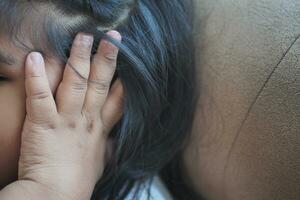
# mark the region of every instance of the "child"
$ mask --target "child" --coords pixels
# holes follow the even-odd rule
[[[134,193],[138,196],[138,192],[143,188],[149,187],[148,182],[154,177],[167,165],[179,157],[185,141],[188,136],[193,116],[195,101],[194,52],[188,5],[188,1],[175,0],[171,1],[125,0],[98,1],[94,0],[35,1],[5,0],[0,2],[1,50],[10,58],[15,57],[19,58],[17,64],[12,64],[11,69],[2,68],[0,89],[1,123],[6,124],[0,128],[2,142],[1,157],[1,179],[2,187],[17,179],[18,151],[25,112],[25,106],[24,71],[20,70],[26,54],[32,51],[40,51],[49,65],[45,67],[52,93],[55,94],[63,73],[65,64],[69,64],[65,71],[72,69],[81,77],[87,77],[87,72],[76,67],[68,58],[73,56],[70,50],[75,35],[80,31],[94,36],[94,44],[91,48],[92,55],[96,58],[97,45],[108,30],[116,29],[122,36],[122,43],[107,37],[110,42],[119,47],[120,51],[115,74],[111,81],[117,84],[119,79],[124,90],[122,114],[120,121],[117,111],[110,116],[113,126],[109,134],[109,138],[112,144],[111,152],[102,176],[93,178],[98,179],[91,199],[124,199],[135,185]],[[62,95],[54,101],[63,101],[64,96]],[[5,156],[6,152],[13,152],[11,157]],[[113,61],[115,57],[108,55],[107,59]],[[100,87],[108,88],[106,83]],[[76,84],[80,91],[81,85]]]

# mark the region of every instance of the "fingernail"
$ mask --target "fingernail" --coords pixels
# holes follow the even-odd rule
[[[107,35],[119,41],[121,41],[121,35],[118,31],[112,30],[108,32],[107,31]]]
[[[28,64],[27,62],[27,67],[32,76],[38,76],[42,74],[43,72],[43,58],[41,54],[37,52],[31,52],[28,59],[27,60]]]
[[[92,45],[93,39],[93,35],[82,33],[80,33],[78,38],[80,41],[81,42],[86,45],[88,46]]]
[[[30,55],[29,60],[30,58],[31,63],[37,65],[42,64],[42,61],[43,59],[41,54],[37,52],[32,52]]]

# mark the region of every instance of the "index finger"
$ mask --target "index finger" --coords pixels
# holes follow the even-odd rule
[[[26,100],[26,104],[27,116],[31,122],[38,124],[43,124],[51,122],[57,114],[56,104],[50,88],[48,80],[45,69],[45,64],[43,58],[41,54],[36,52],[31,52],[27,57],[25,65],[25,78]]]

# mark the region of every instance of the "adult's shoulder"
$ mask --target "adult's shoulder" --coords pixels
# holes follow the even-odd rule
[[[196,4],[195,21],[195,33],[197,40],[197,71],[200,96],[193,128],[193,133],[185,155],[185,160],[188,176],[190,180],[196,189],[210,199],[295,199],[299,198],[300,162],[300,138],[299,133],[300,127],[300,101],[299,97],[300,77],[299,63],[300,57],[300,2],[296,0],[221,0],[195,0]]]

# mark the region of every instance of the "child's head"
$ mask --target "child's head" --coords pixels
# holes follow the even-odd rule
[[[78,32],[85,32],[94,34],[96,46],[107,30],[114,29],[118,30],[122,36],[122,44],[117,44],[120,48],[116,76],[122,81],[125,92],[124,114],[121,120],[115,127],[111,133],[111,137],[114,141],[114,152],[111,160],[102,178],[96,186],[93,198],[102,198],[109,195],[114,196],[122,191],[126,193],[126,189],[130,189],[135,181],[143,180],[157,173],[179,153],[189,132],[194,111],[195,95],[193,44],[190,20],[187,9],[188,1],[176,0],[168,1],[152,0],[39,0],[2,0],[0,4],[0,40],[0,51],[19,59],[18,64],[9,65],[4,63],[0,64],[0,75],[9,78],[0,82],[0,132],[1,136],[0,181],[11,181],[16,175],[19,141],[22,123],[25,113],[25,99],[23,69],[26,54],[33,50],[42,52],[46,60],[46,68],[51,86],[54,93],[62,76],[63,67],[68,57],[73,39]],[[5,153],[14,152],[12,157]],[[12,169],[10,173],[6,172],[7,168]]]

